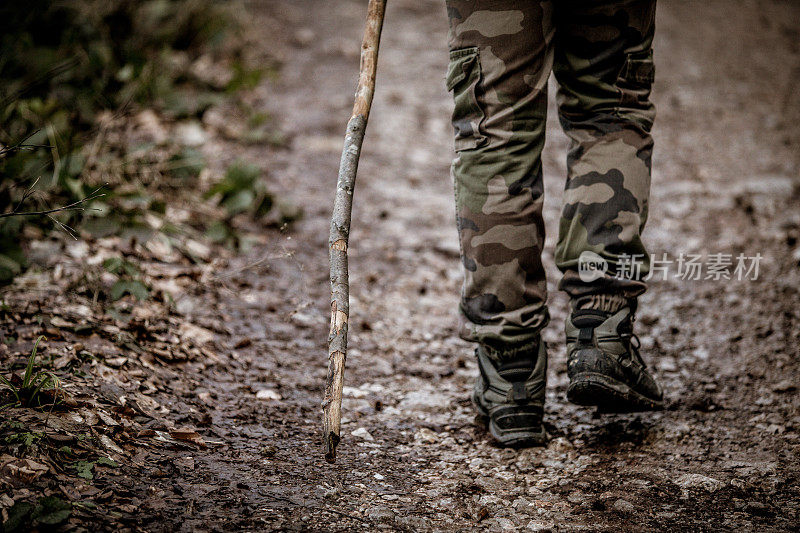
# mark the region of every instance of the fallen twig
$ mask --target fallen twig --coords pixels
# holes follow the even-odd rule
[[[0,214],[0,218],[5,218],[15,216],[47,216],[57,212],[79,210],[81,211],[87,209],[82,204],[104,196],[106,193],[99,193],[106,185],[100,186],[84,198],[64,206],[38,211],[28,211],[22,212],[20,210],[25,201],[32,195],[33,189],[38,182],[38,177],[34,182],[25,192],[22,198],[15,208],[10,212]],[[55,221],[60,225],[64,225]]]
[[[0,148],[0,157],[8,155],[8,154],[23,150],[29,150],[37,148],[51,148],[51,145],[29,144],[25,143],[28,139],[40,131],[41,130],[36,130],[14,144]]]

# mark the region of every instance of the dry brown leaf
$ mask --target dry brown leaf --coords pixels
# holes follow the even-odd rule
[[[23,459],[4,454],[0,458],[0,471],[14,477],[29,483],[48,471],[49,467],[43,464],[34,461],[30,459]]]
[[[214,333],[209,330],[184,321],[178,328],[178,335],[185,341],[189,341],[198,346],[212,341],[215,337]]]
[[[171,430],[169,433],[172,438],[182,441],[194,444],[202,448],[208,447],[201,435],[191,428],[180,428],[182,429]]]
[[[121,357],[106,358],[105,363],[109,366],[113,368],[119,368],[123,366],[128,360],[125,356],[119,356]]]

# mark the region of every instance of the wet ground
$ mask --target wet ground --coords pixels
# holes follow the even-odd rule
[[[545,163],[548,274],[552,320],[545,333],[551,359],[545,423],[551,440],[545,448],[499,449],[476,420],[467,397],[477,369],[468,344],[456,338],[456,306],[461,278],[448,167],[451,156],[450,101],[443,82],[447,59],[445,9],[438,0],[396,0],[389,2],[379,64],[378,85],[357,183],[351,243],[351,332],[345,384],[343,436],[336,465],[324,463],[321,445],[321,396],[326,373],[329,311],[327,245],[329,217],[344,127],[353,102],[364,1],[255,3],[252,12],[266,34],[281,35],[282,73],[257,90],[257,104],[278,117],[293,140],[286,149],[243,148],[219,142],[204,149],[224,162],[238,152],[263,162],[277,194],[290,195],[305,211],[304,219],[286,231],[269,230],[266,243],[247,255],[222,259],[184,284],[185,318],[209,334],[214,357],[149,368],[156,391],[149,413],[161,409],[164,427],[195,426],[208,447],[125,447],[132,460],[100,481],[128,499],[120,523],[150,531],[315,530],[654,530],[795,530],[800,520],[800,306],[800,152],[798,83],[800,79],[800,6],[790,2],[664,1],[659,4],[656,45],[657,80],[654,97],[658,107],[650,221],[644,237],[653,255],[705,254],[762,255],[757,280],[657,280],[641,300],[638,324],[645,356],[664,386],[668,407],[660,413],[604,415],[565,402],[566,374],[562,329],[567,301],[557,290],[552,255],[565,171],[566,138],[561,134],[551,105]]]

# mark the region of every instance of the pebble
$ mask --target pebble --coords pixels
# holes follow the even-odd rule
[[[567,501],[573,504],[579,504],[585,501],[585,496],[579,491],[572,491],[567,497]]]
[[[343,386],[343,396],[353,398],[362,398],[368,396],[369,392],[364,390],[347,386]]]
[[[517,528],[512,521],[507,518],[496,518],[495,522],[499,528],[503,531],[513,531]]]
[[[613,505],[613,509],[620,513],[627,514],[634,513],[635,509],[634,505],[628,501],[624,499],[617,499]]]
[[[439,438],[438,434],[427,428],[424,427],[419,429],[415,435],[415,440],[422,443],[432,444],[438,442]]]
[[[313,327],[318,321],[314,316],[308,313],[296,312],[291,315],[290,319],[292,323],[301,327],[308,328]]]
[[[555,526],[554,522],[539,520],[530,520],[526,526],[526,530],[537,532],[546,533],[550,532],[554,530]]]
[[[207,135],[199,123],[195,122],[186,122],[188,123],[179,124],[176,128],[176,135],[179,143],[185,146],[199,146],[203,144],[207,141]]]
[[[513,501],[512,506],[513,509],[519,512],[529,513],[535,511],[535,506],[532,502],[525,498],[519,497]]]
[[[792,391],[796,389],[796,383],[791,380],[787,379],[779,382],[772,387],[772,391],[780,393],[784,392],[788,392]]]
[[[749,513],[759,515],[763,515],[769,513],[769,507],[765,504],[761,502],[757,501],[748,501],[746,505],[746,509]]]
[[[374,437],[370,434],[366,428],[361,427],[351,432],[352,436],[368,441],[373,441]]]
[[[309,46],[311,44],[316,40],[316,35],[314,31],[310,28],[305,27],[301,28],[295,32],[294,39],[295,43],[303,47]]]
[[[395,513],[390,508],[383,506],[377,506],[368,510],[366,514],[368,518],[376,522],[381,523],[393,523],[395,519]]]
[[[558,437],[551,440],[547,447],[548,451],[553,451],[557,453],[564,453],[574,449],[573,445],[570,441],[562,437]]]
[[[255,394],[256,399],[270,401],[278,401],[282,399],[282,397],[277,391],[270,389],[266,389],[260,390]]]
[[[709,492],[713,492],[723,487],[724,483],[721,481],[701,474],[691,473],[680,475],[674,482],[679,486],[685,489],[701,489]]]
[[[478,476],[474,481],[475,485],[488,492],[494,494],[500,493],[504,489],[507,487],[504,485],[506,484],[494,477],[482,476]]]
[[[402,410],[437,411],[442,409],[449,405],[450,401],[449,397],[442,394],[431,391],[413,391],[406,394],[397,407]]]

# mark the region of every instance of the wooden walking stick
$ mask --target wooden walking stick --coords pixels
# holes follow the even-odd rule
[[[347,249],[350,229],[353,194],[359,159],[375,87],[378,51],[386,4],[386,0],[369,0],[367,20],[361,49],[360,72],[353,111],[348,123],[340,165],[329,237],[331,297],[331,323],[328,341],[329,361],[328,373],[323,403],[323,420],[325,459],[331,463],[335,462],[337,446],[340,440],[343,377],[346,357],[349,307],[349,289]]]

